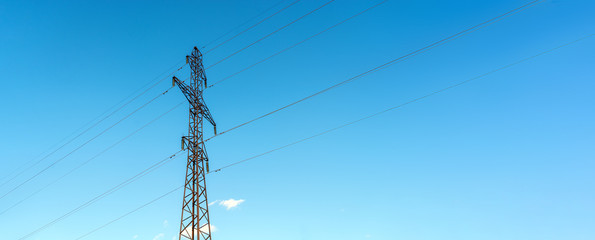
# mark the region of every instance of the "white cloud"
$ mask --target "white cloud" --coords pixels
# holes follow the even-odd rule
[[[219,200],[215,200],[217,201],[214,201],[208,204],[210,206],[211,206],[219,202]]]
[[[164,233],[161,233],[157,235],[152,239],[155,240],[159,240],[163,238],[165,236]]]
[[[191,227],[189,226],[181,233],[185,236],[186,236],[190,237],[191,233]],[[212,224],[210,225],[211,233],[216,231],[219,229]],[[204,225],[206,226],[201,227],[200,231],[203,232],[208,232],[208,225]],[[198,235],[198,232],[196,228],[195,231],[194,235]]]
[[[131,238],[136,239],[138,238],[138,235],[135,235]]]
[[[232,198],[228,200],[223,200],[219,202],[219,205],[224,206],[225,206],[227,210],[229,210],[238,206],[246,200],[242,199],[236,200]]]
[[[210,226],[211,232],[214,232],[218,230],[218,228],[211,224]],[[207,232],[208,230],[208,226],[206,225],[202,227],[201,230],[203,232]]]
[[[168,227],[168,221],[166,220],[164,220],[163,225],[164,228]]]

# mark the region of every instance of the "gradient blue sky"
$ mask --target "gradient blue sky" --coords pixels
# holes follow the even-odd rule
[[[595,109],[595,39],[590,38],[506,70],[389,113],[210,175],[208,179],[209,200],[245,199],[242,204],[230,210],[215,204],[211,209],[214,239],[305,240],[350,239],[408,240],[595,239]],[[201,1],[0,1],[0,71],[2,75],[0,179],[10,175],[14,169],[52,149],[57,143],[183,59],[195,45],[201,46],[278,2],[274,1],[209,0]],[[587,0],[557,0],[545,2],[495,24],[210,141],[207,145],[212,167],[217,168],[381,110],[595,32],[595,2]],[[220,129],[224,130],[528,2],[524,0],[486,1],[392,1],[206,91],[205,99]],[[187,130],[187,112],[185,104],[50,188],[0,216],[0,239],[18,239],[180,149],[180,138]],[[166,192],[183,183],[185,162],[183,156],[29,239],[71,240]],[[216,81],[380,1],[339,0],[206,72],[210,81]],[[0,200],[0,211],[27,196],[181,101],[182,95],[176,88],[18,190]],[[172,239],[178,232],[182,195],[179,191],[99,231],[84,239]],[[323,1],[304,0],[204,57],[207,66],[318,6]],[[81,144],[171,85],[168,79],[104,123],[0,189],[2,194]]]

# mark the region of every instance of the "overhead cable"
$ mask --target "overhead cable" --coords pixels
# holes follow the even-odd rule
[[[287,27],[288,27],[309,15],[321,9],[331,3],[335,1],[336,0],[331,0],[316,8],[296,19],[272,32],[244,47],[229,55],[225,57],[205,68],[206,69],[208,69],[219,64],[220,63],[241,52],[252,46],[257,43],[271,36]]]
[[[152,165],[148,168],[140,172],[134,176],[115,186],[106,191],[90,200],[77,207],[73,209],[67,213],[53,220],[39,228],[18,239],[21,240],[26,239],[40,232],[62,220],[83,209],[128,185],[162,166],[171,160],[176,158],[180,152],[184,150],[180,150],[172,155]]]
[[[143,108],[160,97],[164,95],[174,87],[172,86],[165,91],[160,94],[156,96],[133,111],[121,119],[117,122],[111,125],[98,134],[96,135],[62,157],[53,162],[23,182],[13,188],[1,196],[0,195],[0,199],[4,198],[4,197],[18,189],[22,186],[38,176],[66,158],[86,145],[117,125],[134,114],[135,113]]]
[[[437,94],[473,81],[487,76],[513,66],[527,61],[545,54],[586,39],[595,35],[594,33],[578,39],[564,44],[520,60],[469,79],[465,80],[422,96],[373,114],[367,116],[330,129],[311,136],[274,149],[236,162],[229,164],[208,173],[220,172],[222,170],[253,159],[279,150],[308,140],[356,123],[402,107]],[[81,239],[129,215],[167,196],[184,187],[183,186],[179,186],[166,193],[124,214],[115,219],[110,221],[78,238],[77,239]]]
[[[82,235],[75,239],[76,240],[82,239],[90,235],[95,232],[100,230],[127,216],[132,214],[143,208],[144,208],[157,201],[167,196],[176,192],[184,187],[184,185],[177,187],[166,193],[130,211],[106,223]]]
[[[244,33],[257,26],[266,21],[272,17],[282,12],[288,8],[301,1],[302,0],[296,0],[274,13],[268,16],[256,23],[245,29],[233,36],[220,43],[214,47],[205,52],[205,54],[206,54],[214,50],[232,40]],[[262,14],[275,7],[285,1],[281,1],[276,4],[270,8],[262,12],[262,13],[255,17],[242,24],[236,28],[233,29],[214,40],[208,43],[201,48],[203,48],[226,35],[250,21]]]
[[[386,68],[391,65],[422,53],[431,49],[468,34],[483,28],[503,19],[525,10],[544,0],[536,0],[486,21],[449,36],[426,46],[399,57],[382,64],[355,76],[340,82],[303,98],[267,113],[248,121],[235,126],[219,133],[205,140],[205,142],[224,134],[261,119],[285,109],[333,89],[372,73]]]
[[[488,72],[463,81],[450,85],[446,87],[416,98],[395,106],[389,108],[358,119],[333,128],[323,131],[319,133],[299,140],[262,153],[227,165],[212,171],[210,173],[218,172],[224,169],[262,156],[288,147],[311,139],[331,132],[354,124],[359,122],[382,114],[405,106],[419,101],[432,96],[446,91],[485,77],[492,74],[496,73],[511,67],[548,53],[586,39],[593,36],[595,34],[591,34],[579,39],[566,43],[545,51],[539,53],[529,57],[524,58],[518,61],[500,67]]]
[[[389,0],[384,0],[374,5],[343,20],[327,28],[296,43],[263,59],[253,64],[217,81],[207,87],[208,88],[212,87],[249,69],[274,57],[299,45],[313,38],[334,28],[372,9],[388,1]]]
[[[26,163],[14,170],[13,172],[17,174],[12,177],[6,181],[0,184],[0,188],[1,187],[10,182],[28,170],[37,165],[47,158],[63,148],[87,132],[92,129],[105,120],[113,115],[138,98],[143,95],[151,89],[170,77],[174,74],[182,69],[187,64],[181,64],[185,61],[182,60],[165,72],[159,75],[160,76],[170,71],[177,66],[179,66],[176,70],[172,72],[165,77],[162,78],[157,81],[158,77],[151,81],[146,84],[130,95],[107,110],[96,118],[81,127],[81,130],[85,126],[93,123],[93,125],[87,128],[81,132],[73,138],[70,138],[73,135],[77,133],[80,129],[75,131],[68,137],[58,142],[62,142],[69,138],[71,139],[59,147],[35,162],[34,164],[28,167],[24,167],[30,163],[34,161],[34,159],[32,159]],[[260,21],[256,24],[249,27],[233,37],[234,38],[246,32],[252,28],[258,25],[291,6],[298,2],[299,0],[293,2],[289,5]],[[130,99],[118,108],[102,118],[101,117],[114,108],[118,106],[128,99]],[[284,1],[281,1],[274,5],[257,16],[256,17],[260,16],[260,15],[282,3]],[[151,84],[151,86],[140,93],[135,94],[140,91]],[[218,47],[225,43],[220,43],[217,47]],[[209,44],[217,40],[216,39],[209,43]],[[100,117],[102,119],[96,122]],[[3,180],[7,178],[9,177],[4,177]],[[235,27],[238,28],[242,25]],[[203,48],[207,47],[205,45]],[[214,49],[208,50],[210,51]],[[132,97],[132,99],[128,98]],[[50,148],[53,149],[54,147]]]
[[[180,70],[186,65],[184,64],[179,67],[168,75],[160,79],[157,77],[153,80],[148,83],[114,105],[94,119],[89,122],[79,129],[75,131],[69,136],[59,142],[50,149],[52,149],[60,143],[69,138],[69,140],[40,159],[38,160],[32,165],[23,169],[11,178],[0,185],[0,187],[6,184],[21,175],[28,170],[36,166],[43,161],[86,133],[113,115],[121,110],[135,100],[146,93],[153,88],[166,79],[167,79]],[[159,75],[160,76],[170,71],[181,63],[180,61],[175,65],[169,69],[165,72]],[[89,124],[93,124],[84,130],[73,137],[71,137]],[[22,168],[35,160],[33,159],[22,165],[21,169]],[[148,86],[149,87],[137,95],[136,93]],[[115,108],[123,103],[125,103],[113,111],[111,109]],[[111,112],[108,115],[104,116],[107,112]],[[127,101],[125,100],[130,99]],[[105,116],[102,118],[100,117]],[[96,120],[101,119],[98,121]]]
[[[58,178],[50,182],[43,187],[34,192],[23,199],[15,203],[1,212],[0,211],[0,215],[1,215],[12,209],[27,200],[34,196],[40,192],[64,178],[87,164],[98,157],[137,133],[143,129],[161,118],[175,109],[182,105],[185,102],[181,102],[172,108],[147,123],[126,136],[97,154],[92,157],[64,174]]]

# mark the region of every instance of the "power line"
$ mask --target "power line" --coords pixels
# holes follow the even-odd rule
[[[271,36],[289,26],[295,23],[309,15],[317,11],[331,3],[335,1],[336,0],[330,0],[322,5],[300,17],[270,33],[246,46],[227,56],[213,64],[207,67],[206,69],[208,69],[222,62],[239,53],[259,42]]]
[[[31,167],[35,166],[45,159],[64,147],[100,123],[114,114],[145,93],[166,79],[171,76],[176,72],[182,69],[186,64],[184,64],[172,73],[156,82],[150,87],[111,113],[85,130],[67,142],[47,155],[43,158],[39,160],[33,165]],[[248,28],[237,34],[232,38],[234,38],[244,33],[259,24],[267,20],[271,17],[277,14],[300,1],[298,0],[293,2],[289,5],[285,7],[281,10],[275,13],[260,21],[256,24]],[[24,173],[28,169],[25,169],[1,185],[2,186]],[[313,12],[311,12],[295,20],[292,23],[296,22],[300,19]],[[225,41],[225,42],[218,45],[217,47],[223,45],[229,41]],[[276,32],[270,33],[267,37],[271,35],[280,30],[279,28]],[[264,39],[263,38],[253,43],[253,44]],[[17,189],[15,189],[8,191],[11,192]],[[177,65],[183,62],[182,61],[175,65]],[[315,11],[322,7],[318,7],[320,8],[313,10]],[[1,199],[5,196],[1,196],[0,199]],[[123,101],[128,98],[127,96]],[[27,183],[30,179],[26,180]],[[209,52],[214,49],[212,49],[207,52]],[[281,3],[280,1],[277,5]],[[116,107],[119,103],[115,105]],[[19,185],[17,188],[21,186]]]
[[[47,158],[66,146],[99,124],[135,100],[166,79],[171,76],[176,72],[182,69],[186,64],[184,64],[172,73],[156,82],[147,89],[138,95],[131,99],[123,105],[88,128],[53,151],[45,156],[30,167],[33,167],[37,165]],[[258,22],[258,23],[248,28],[237,34],[232,38],[234,38],[244,33],[259,24],[267,20],[271,17],[277,14],[300,1],[298,0],[293,2],[279,11]],[[266,36],[246,47],[244,49],[256,43],[290,25],[296,22],[302,18],[310,14],[335,0],[332,0],[324,5],[297,19],[285,26]],[[19,176],[23,173],[29,169],[26,168],[7,181],[0,185],[2,186],[13,180]],[[10,190],[7,194],[17,189],[24,184],[22,183],[14,188]],[[25,180],[25,184],[26,183],[37,176],[37,173],[35,176],[29,179]],[[135,92],[137,92],[150,84],[150,82]],[[113,107],[118,105],[129,97],[127,97]],[[227,41],[223,43],[218,45],[217,47],[229,42]],[[177,65],[183,62],[182,60],[175,65]],[[0,198],[1,200],[6,194],[2,196]],[[104,114],[103,112],[98,118]],[[42,172],[46,170],[47,169],[43,169]],[[214,49],[208,50],[210,51]],[[94,122],[94,120],[90,122]]]
[[[488,26],[505,18],[527,9],[544,0],[536,0],[529,3],[481,23],[454,34],[421,48],[399,57],[373,68],[355,76],[338,83],[291,103],[243,123],[221,132],[205,140],[205,142],[214,138],[263,118],[285,109],[333,89],[372,73],[386,68],[391,65],[417,55],[436,47],[463,36]]]
[[[394,109],[414,102],[433,95],[447,90],[463,84],[470,81],[475,79],[471,79],[440,90],[411,101],[393,108],[382,111],[354,121],[348,123],[307,138],[298,141],[270,151],[256,156],[251,158],[242,160],[242,161],[227,165],[212,172],[217,172],[223,169],[249,160],[278,150],[298,143],[324,134],[355,123],[372,117]],[[48,227],[61,219],[68,216],[76,211],[81,210],[77,208],[66,215],[53,221],[39,229],[20,239],[24,239]],[[501,68],[489,73],[482,76],[481,77],[501,70],[517,64],[524,61],[529,59],[525,59],[510,65]],[[391,62],[381,65],[378,69],[388,66]],[[90,204],[95,202],[97,198],[94,198]],[[114,192],[118,190],[122,187],[114,189]],[[534,57],[541,55],[546,53],[542,53],[535,56]],[[113,193],[108,191],[107,194]],[[180,152],[179,150],[176,154]],[[175,156],[169,157],[171,158]],[[143,174],[143,176],[147,174]]]
[[[130,114],[126,116],[126,117],[102,132],[98,135],[93,138],[69,153],[67,155],[51,164],[34,175],[17,186],[10,190],[2,196],[0,196],[0,199],[4,198],[7,195],[16,190],[28,182],[47,170],[62,160],[66,157],[79,149],[100,135],[131,115],[136,112],[139,108]],[[329,4],[335,0],[331,0],[297,19],[271,33],[242,49],[245,49],[254,44],[264,39],[285,28],[316,11]],[[141,108],[149,104],[151,102],[156,99],[153,99],[141,106]],[[290,6],[298,2],[299,1],[294,1]],[[185,64],[177,70],[178,72]],[[169,89],[162,94],[162,95],[168,92]],[[226,59],[222,59],[220,62],[224,61]],[[164,80],[165,78],[158,82],[158,83]],[[134,97],[130,102],[135,99]],[[157,85],[156,84],[151,87]],[[231,55],[238,53],[238,52]],[[265,20],[261,21],[262,22]],[[232,55],[228,56],[229,57]]]
[[[50,186],[54,184],[87,164],[109,150],[118,145],[143,129],[161,118],[175,109],[182,105],[185,102],[181,102],[172,108],[147,123],[126,136],[97,154],[92,157],[69,171],[53,181],[29,195],[23,199],[19,201],[2,211],[0,214],[1,215],[12,209],[27,200],[34,196],[38,193],[46,189]]]
[[[294,102],[263,115],[222,132],[207,139],[204,141],[208,141],[213,138],[231,131],[255,121],[277,112],[294,105],[339,86],[347,83],[351,81],[387,67],[397,62],[416,55],[455,39],[485,27],[493,23],[531,7],[542,1],[540,0],[536,0],[507,12],[489,20],[469,28],[419,49],[383,64],[358,75],[336,84],[332,86]],[[310,12],[311,13],[316,10],[321,8],[333,1],[331,1]]]
[[[247,48],[268,37],[285,28],[316,11],[329,4],[335,0],[331,0],[306,14],[297,19],[294,20],[288,24],[280,28],[260,39],[247,46],[233,54],[223,59],[218,62],[219,63],[232,56]],[[49,166],[43,169],[32,177],[26,180],[22,183],[18,185],[2,196],[0,196],[0,200],[1,199],[12,192],[31,180],[54,165],[58,162],[62,160],[63,158],[53,163]],[[71,142],[87,131],[96,126],[96,125],[100,123],[98,122],[92,126],[76,137],[60,147],[61,148],[57,149],[45,157],[41,160],[37,162],[34,166],[38,164],[40,162]],[[101,120],[100,122],[106,119],[140,96],[140,95],[137,95],[136,97],[132,99],[124,105],[119,108],[115,111]],[[141,95],[147,92],[150,89],[170,76],[174,74],[173,73],[162,79],[153,85],[148,89],[144,91]],[[91,141],[91,140],[90,140],[78,148],[73,151],[74,152],[87,143]],[[238,36],[247,31],[246,29],[246,31],[243,31],[239,34],[235,36]],[[153,101],[154,99],[143,105],[144,106]],[[291,4],[288,7],[298,2],[299,1],[296,1]],[[176,72],[180,70],[185,64],[177,70],[176,71]],[[126,118],[130,116],[131,114],[126,117],[120,121],[124,120]],[[267,18],[260,22],[264,22]],[[67,155],[67,156],[71,154],[72,152],[68,154]],[[20,172],[17,176],[21,174]],[[171,89],[170,87],[168,90]],[[91,139],[93,140],[94,138]]]
[[[257,18],[263,15],[267,12],[281,4],[281,3],[287,1],[285,0],[281,0],[272,6],[263,11],[258,14],[247,20],[241,24],[223,34],[207,43],[202,46],[201,49],[203,49],[217,41],[231,33],[236,30],[242,27]]]
[[[172,73],[156,82],[147,89],[138,95],[134,97],[114,111],[97,122],[95,121],[108,112],[112,109],[119,105],[127,99],[134,95],[134,94],[152,83],[153,81],[148,83],[139,89],[129,96],[125,98],[121,101],[107,110],[96,118],[81,127],[81,130],[86,125],[96,122],[93,125],[82,132],[45,156],[41,159],[36,162],[28,168],[22,169],[27,165],[33,161],[33,159],[24,164],[13,171],[14,172],[23,169],[14,176],[9,179],[1,184],[0,183],[0,187],[1,187],[13,180],[25,172],[30,168],[36,166],[44,160],[75,140],[123,108],[141,96],[161,82],[171,76],[176,72],[182,69],[186,64],[184,64]],[[280,10],[262,20],[239,33],[235,35],[231,38],[220,44],[215,47],[216,48],[226,43],[230,40],[246,32],[252,28],[262,23],[270,18],[286,9],[300,1],[301,0],[297,0]],[[231,30],[230,32],[244,25],[248,22],[257,17],[263,14],[269,10],[275,7],[285,1],[281,1],[256,16],[243,24]],[[203,48],[219,39],[228,34],[227,33],[214,40],[203,46]],[[174,65],[171,69],[183,62],[183,60]],[[73,132],[71,136],[80,130],[80,129]],[[207,51],[209,52],[215,49],[214,48]],[[66,137],[66,138],[58,142],[60,142],[70,137]],[[6,179],[7,177],[2,178]],[[165,72],[169,72],[169,70]],[[164,73],[159,75],[163,75]],[[53,149],[54,147],[50,148]]]
[[[227,165],[210,172],[211,173],[219,172],[222,170],[236,165],[262,156],[282,149],[308,140],[359,122],[382,114],[421,100],[456,87],[487,76],[535,58],[546,54],[575,43],[586,39],[593,36],[595,34],[591,34],[578,39],[558,46],[526,58],[520,60],[477,76],[457,83],[430,93],[384,110],[375,113],[367,116],[327,130],[311,136],[262,153]],[[78,238],[77,239],[81,239],[125,217],[141,209],[166,196],[182,188],[184,186],[179,186],[137,208],[115,219],[110,221]]]
[[[306,38],[301,41],[296,43],[261,60],[247,67],[242,69],[239,71],[225,77],[208,86],[208,88],[212,87],[228,79],[253,67],[270,59],[301,44],[313,38],[334,28],[372,9],[388,1],[389,0],[384,0],[368,8],[337,23],[317,33]]]
[[[131,183],[146,175],[164,165],[164,164],[177,157],[179,153],[184,150],[180,150],[172,155],[152,165],[148,168],[140,172],[134,176],[117,185],[113,187],[101,194],[63,215],[59,217],[39,228],[18,239],[22,240],[30,237],[37,233],[42,231],[47,228],[64,219],[107,196],[117,191]]]
[[[214,50],[232,40],[244,33],[257,26],[264,22],[270,18],[282,12],[288,8],[301,1],[302,0],[296,0],[283,8],[272,14],[263,19],[247,28],[235,35],[231,37],[212,48],[205,52],[205,54],[206,54]],[[204,48],[208,45],[235,30],[237,28],[234,28],[227,33],[218,38],[214,40],[202,47],[203,48]],[[264,14],[264,13],[285,1],[281,1],[276,4],[270,8],[262,12],[260,15]],[[259,16],[256,16],[243,24],[237,27],[238,28],[257,17]]]
[[[162,93],[158,95],[144,104],[139,107],[121,119],[90,139],[73,150],[61,158],[55,161],[38,172],[20,184],[13,188],[3,195],[0,198],[1,199],[19,188],[30,181],[60,162],[64,159],[80,149],[95,139],[103,134],[123,121],[132,115],[152,102],[165,94],[174,87],[172,86]]]
[[[212,173],[221,171],[223,169],[248,161],[262,156],[279,150],[311,139],[331,132],[354,124],[359,122],[405,106],[419,101],[432,96],[463,85],[472,81],[483,78],[487,76],[501,71],[532,59],[554,51],[572,44],[586,39],[593,36],[595,34],[591,34],[578,39],[558,46],[512,63],[503,66],[488,72],[443,88],[395,106],[389,108],[364,117],[327,130],[319,133],[299,140],[265,152],[239,161],[227,165],[210,172]]]
[[[0,185],[0,187],[8,183],[16,178],[28,170],[28,169],[36,166],[44,160],[55,153],[74,141],[87,132],[128,105],[139,97],[143,95],[160,83],[171,76],[175,73],[182,69],[186,65],[184,64],[168,75],[155,82],[160,77],[156,77],[156,78],[137,90],[127,97],[123,99],[119,102],[91,121],[86,124],[82,127],[75,131],[69,136],[60,141],[49,149],[52,149],[56,146],[61,142],[72,136],[81,129],[90,124],[96,122],[56,149],[47,154],[42,158],[37,161],[32,165],[26,168],[19,172],[14,176]],[[121,104],[132,96],[134,97],[122,105],[118,108],[102,118],[103,115],[107,113],[112,109],[116,107]],[[184,61],[179,62],[165,72],[159,75],[160,76],[170,71]],[[151,84],[151,86],[139,94],[135,96],[134,95]],[[21,166],[21,168],[27,165],[33,161],[33,159]],[[101,118],[99,121],[95,122],[98,118]]]
[[[86,233],[87,234],[82,235],[75,239],[76,240],[82,239],[95,232],[102,229],[123,218],[134,213],[143,208],[179,190],[183,188],[184,186],[182,185],[154,199],[120,216],[119,217],[108,222],[103,225],[96,228],[91,231]]]
[[[84,125],[78,130],[74,131],[71,135],[72,136],[86,125],[96,122],[92,125],[67,142],[63,144],[58,148],[49,153],[29,167],[24,169],[24,167],[33,161],[33,159],[23,165],[15,170],[13,171],[19,171],[20,168],[24,170],[19,172],[14,176],[9,179],[0,185],[0,187],[3,186],[16,178],[21,175],[29,169],[36,166],[44,160],[75,140],[102,122],[116,113],[135,100],[139,97],[143,95],[151,89],[170,77],[174,74],[182,69],[186,64],[183,64],[173,72],[156,82],[154,80],[149,82],[118,103],[111,107],[103,113],[88,123]],[[275,13],[260,21],[256,24],[248,28],[237,34],[232,38],[234,38],[246,32],[257,25],[267,20],[271,17],[279,13],[289,7],[300,1],[298,0],[285,7],[281,10]],[[115,110],[97,122],[95,121],[108,112],[112,109],[119,105],[126,100],[152,83],[154,84],[141,93],[137,95]],[[165,72],[157,76],[162,75],[170,71],[174,68],[180,64],[184,62],[184,60],[181,60]],[[257,16],[255,18],[263,14],[267,11],[273,8],[284,1],[281,1],[274,5]],[[222,45],[225,43],[221,43],[217,47]],[[217,40],[217,39],[210,42],[209,44]],[[64,141],[67,137],[59,142]],[[155,80],[159,78],[156,76]],[[7,177],[2,178],[6,179]],[[235,28],[239,28],[240,26]],[[205,45],[203,48],[207,46]],[[214,49],[208,50],[210,51]],[[0,199],[4,197],[2,196]]]

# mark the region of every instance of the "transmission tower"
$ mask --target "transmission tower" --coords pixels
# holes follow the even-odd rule
[[[188,149],[188,153],[181,221],[179,239],[202,240],[211,240],[211,227],[209,217],[206,182],[205,176],[209,171],[208,159],[203,140],[203,119],[207,120],[213,125],[216,135],[216,125],[210,113],[203,100],[203,92],[207,81],[202,61],[202,55],[196,46],[190,56],[186,56],[186,60],[191,70],[191,74],[188,85],[174,76],[172,84],[178,86],[190,103],[189,114],[189,125],[188,136],[182,136],[182,150]]]

